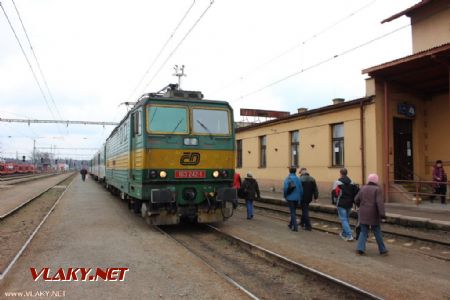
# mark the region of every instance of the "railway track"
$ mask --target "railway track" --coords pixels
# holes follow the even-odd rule
[[[51,189],[63,182],[67,180],[67,178],[64,178],[64,179],[55,184],[56,185],[51,186],[43,191],[39,194],[35,196],[33,196],[24,201],[20,203],[15,207],[11,209],[5,213],[1,215],[0,216],[0,221],[1,221],[6,218],[13,214],[22,208],[27,205],[34,200],[40,197]],[[49,176],[51,176],[55,175],[53,174]],[[48,176],[44,176],[47,177],[49,177]]]
[[[27,200],[8,212],[0,216],[0,254],[0,280],[3,279],[18,259],[54,209],[62,197],[76,174],[63,178],[40,194]]]
[[[450,241],[447,233],[433,234],[422,231],[399,228],[395,226],[387,224],[383,226],[383,234],[385,237],[385,242],[391,243],[400,241],[400,244],[404,247],[432,257],[447,261],[450,261]],[[332,216],[328,216],[324,214],[316,213],[310,211],[310,217],[313,229],[316,230],[336,235],[340,234],[341,222]],[[255,209],[259,210],[259,213],[267,217],[283,221],[287,221],[289,216],[289,212],[281,206],[259,203],[254,203]],[[297,216],[301,217],[301,214],[297,212]],[[353,223],[350,227],[354,228]],[[240,205],[244,205],[241,201]]]
[[[39,174],[19,174],[12,176],[9,175],[0,177],[0,184],[11,184],[25,182],[32,180],[49,177],[50,176],[58,175],[58,173],[41,173]]]
[[[380,297],[329,275],[291,260],[283,256],[235,236],[228,234],[213,226],[207,225],[193,225],[189,227],[168,227],[160,226],[156,228],[185,248],[191,253],[202,260],[212,270],[248,296],[253,299],[381,299]]]

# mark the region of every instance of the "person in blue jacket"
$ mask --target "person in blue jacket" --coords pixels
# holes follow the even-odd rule
[[[291,218],[288,227],[294,231],[298,231],[298,225],[296,217],[296,209],[298,204],[301,200],[303,196],[303,192],[302,185],[299,179],[296,175],[296,167],[292,166],[289,169],[289,174],[284,181],[283,190],[284,194],[284,198],[285,198],[288,204],[290,211]]]

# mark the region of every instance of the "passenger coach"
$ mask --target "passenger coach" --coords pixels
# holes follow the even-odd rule
[[[235,153],[233,111],[228,102],[203,100],[203,95],[199,92],[193,92],[178,90],[176,85],[169,85],[164,94],[145,94],[138,101],[133,108],[113,131],[106,141],[104,151],[99,151],[94,159],[93,165],[101,165],[102,158],[106,162],[105,183],[107,188],[120,194],[121,198],[128,201],[130,208],[139,213],[151,224],[177,224],[184,217],[206,223],[222,221],[231,216],[237,202],[236,191],[232,186],[234,171]]]

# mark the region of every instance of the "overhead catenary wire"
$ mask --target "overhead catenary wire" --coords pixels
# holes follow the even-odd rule
[[[26,29],[23,21],[18,9],[14,0],[11,0],[13,4],[25,35],[29,45],[31,51],[36,62],[36,65],[38,69],[45,86],[50,99],[52,102],[55,108],[56,114],[57,112],[59,119],[63,119],[60,113],[52,94],[45,76],[43,72],[40,64],[29,37],[27,29]]]
[[[51,114],[54,120],[55,118],[56,120],[54,113],[51,108],[48,101],[47,97],[39,81],[35,72],[27,55],[25,52],[23,47],[12,24],[4,7],[0,1],[0,6],[13,33],[17,42],[18,42],[21,51],[27,62],[32,74],[35,81],[38,86],[42,96],[44,99],[47,107]]]
[[[320,66],[345,55],[366,46],[397,32],[401,30],[411,26],[412,25],[408,24],[402,26],[387,33],[381,35],[370,40],[348,49],[338,54],[336,54],[330,57],[315,63],[307,67],[290,74],[277,80],[263,86],[246,94],[241,96],[234,100],[241,100],[257,93],[261,92],[261,91],[280,83],[293,77]]]
[[[189,13],[192,9],[195,3],[195,0],[193,0],[192,4],[189,7],[183,16],[179,21],[174,29],[166,41],[161,48],[156,56],[153,60],[151,64],[147,69],[129,96],[128,99],[132,99],[132,97],[144,80],[156,63],[169,43],[175,35],[177,31],[188,15]]]
[[[238,78],[234,80],[222,87],[213,92],[217,93],[226,89],[232,86],[253,74],[257,71],[263,68],[277,60],[285,56],[300,47],[304,46],[311,41],[315,39],[339,25],[344,22],[353,17],[362,11],[374,4],[378,0],[374,0],[362,6],[327,26],[316,33],[315,33],[291,47],[283,51],[277,55],[271,58],[251,69],[246,72]]]
[[[166,59],[151,79],[146,85],[144,88],[144,90],[150,85],[164,67],[169,60],[177,50],[190,34],[200,21],[205,15],[212,6],[214,4],[214,0],[210,0],[210,4],[209,5],[202,13],[199,17],[190,28],[179,42],[172,51],[167,57]]]

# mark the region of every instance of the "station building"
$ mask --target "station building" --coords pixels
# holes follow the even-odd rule
[[[412,30],[413,54],[402,58],[363,70],[362,74],[367,74],[365,97],[348,101],[336,98],[331,105],[312,110],[300,109],[296,114],[236,129],[237,151],[237,171],[243,175],[250,171],[260,183],[261,189],[279,191],[287,174],[287,166],[294,165],[307,168],[316,179],[321,193],[329,193],[332,183],[339,177],[339,168],[346,167],[353,181],[362,184],[369,173],[377,173],[384,188],[386,201],[409,201],[410,197],[403,186],[407,182],[430,181],[432,168],[436,160],[442,160],[447,171],[450,172],[450,96],[449,92],[450,70],[450,5],[448,0],[423,0],[417,4],[383,21],[390,22],[404,15],[410,17]]]

